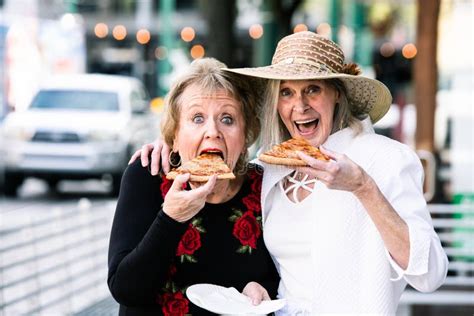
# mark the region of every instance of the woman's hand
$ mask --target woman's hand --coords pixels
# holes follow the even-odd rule
[[[157,175],[159,171],[160,163],[160,159],[163,171],[166,175],[170,171],[169,156],[170,152],[170,148],[161,138],[157,138],[153,143],[143,145],[141,149],[136,151],[132,156],[128,164],[132,164],[139,156],[143,167],[148,166],[149,162],[149,156],[151,151],[151,163],[150,167],[152,175]]]
[[[265,288],[258,283],[252,281],[247,284],[244,288],[242,292],[245,295],[251,299],[253,305],[258,305],[260,304],[262,300],[270,300],[268,293]]]
[[[330,162],[318,160],[299,151],[297,155],[309,165],[308,167],[298,167],[297,171],[307,174],[317,179],[325,184],[328,188],[347,191],[355,193],[367,184],[371,179],[363,169],[345,155],[334,152],[326,149],[321,146],[320,151],[331,158]]]
[[[208,195],[212,193],[217,179],[216,175],[211,176],[207,183],[195,189],[189,190],[184,190],[183,187],[189,179],[190,174],[183,174],[177,176],[165,197],[163,205],[163,211],[170,217],[179,222],[184,222],[190,219],[198,213],[204,206]]]

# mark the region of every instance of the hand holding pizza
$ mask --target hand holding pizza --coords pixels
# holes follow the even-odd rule
[[[190,219],[198,213],[204,206],[207,198],[212,192],[216,183],[217,177],[214,175],[210,177],[207,183],[195,189],[187,190],[183,190],[183,185],[189,180],[190,174],[180,174],[175,179],[164,200],[163,207],[163,211],[170,217],[179,222],[184,222]]]
[[[298,152],[298,156],[307,163],[308,167],[299,167],[295,169],[298,171],[307,174],[321,181],[330,189],[342,190],[344,191],[355,192],[365,184],[370,178],[362,168],[345,155],[331,151],[321,146],[320,148],[321,152],[329,157],[331,161],[323,161],[312,157],[302,152]]]

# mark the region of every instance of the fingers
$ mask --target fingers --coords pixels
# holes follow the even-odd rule
[[[169,156],[171,148],[165,143],[164,142],[161,152],[161,158],[163,171],[166,175],[170,170]]]
[[[262,300],[270,300],[270,298],[266,289],[256,282],[249,282],[245,287],[242,292],[245,295],[251,299],[253,305],[258,305],[260,304]]]
[[[141,153],[140,157],[142,166],[144,167],[148,166],[149,161],[148,156],[154,145],[149,143],[142,146]]]
[[[153,150],[151,154],[151,174],[153,175],[157,175],[159,171],[160,159],[161,155],[160,154],[162,151],[162,147],[161,143],[157,142],[156,143],[155,141]]]
[[[312,157],[302,152],[298,151],[297,152],[298,157],[304,161],[310,166],[317,169],[323,169],[324,167],[327,163],[326,161],[322,161]]]
[[[213,190],[217,180],[217,176],[216,175],[212,175],[206,183],[198,188],[192,191],[199,196],[203,196],[207,197],[212,191]]]
[[[267,291],[265,290],[264,289],[263,296],[263,300],[271,300],[271,299]]]
[[[129,161],[128,164],[129,165],[135,161],[139,156],[140,158],[141,152],[141,150],[137,150],[132,156]]]
[[[188,173],[184,174],[181,174],[177,176],[173,182],[171,187],[169,191],[183,191],[183,184],[184,184],[189,180],[190,174]]]
[[[341,154],[335,152],[328,149],[327,149],[321,145],[319,148],[322,153],[326,155],[331,159],[336,161],[341,158]]]

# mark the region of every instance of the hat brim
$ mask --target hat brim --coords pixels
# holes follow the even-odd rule
[[[347,91],[347,96],[351,104],[358,107],[366,109],[373,123],[379,121],[388,111],[392,102],[392,97],[388,88],[381,81],[358,75],[358,76],[341,73],[319,72],[309,71],[307,65],[291,64],[280,64],[262,67],[248,68],[225,68],[222,70],[242,75],[266,79],[283,80],[311,80],[340,79],[345,84]]]

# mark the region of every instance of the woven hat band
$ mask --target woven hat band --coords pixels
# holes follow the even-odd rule
[[[315,62],[319,64],[323,64],[334,73],[340,73],[342,70],[345,56],[339,46],[333,42],[323,37],[311,32],[299,32],[301,33],[296,33],[283,39],[278,43],[274,56],[272,60],[272,64],[279,64],[283,61],[293,58],[296,60],[300,60],[304,59]]]
[[[287,58],[282,60],[278,62],[273,64],[274,65],[290,65],[292,64],[297,65],[297,64],[310,66],[312,71],[321,75],[327,75],[333,73],[338,73],[333,69],[329,68],[326,64],[310,60],[303,58],[293,57],[289,57]]]

